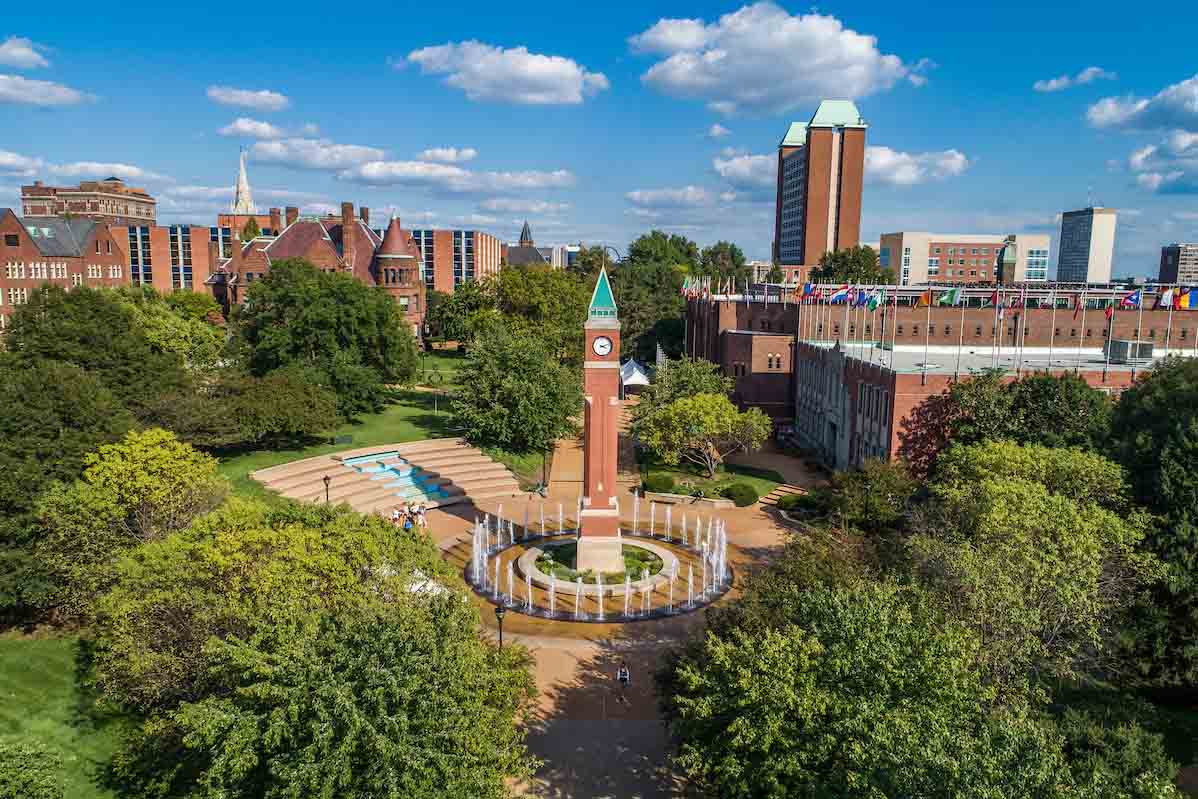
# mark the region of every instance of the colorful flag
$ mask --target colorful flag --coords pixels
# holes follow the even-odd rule
[[[1171,307],[1174,301],[1175,292],[1173,288],[1168,288],[1159,294],[1154,307],[1158,309]]]
[[[880,305],[884,305],[886,301],[885,290],[881,290],[874,293],[869,297],[867,305],[869,311],[871,312],[875,311]]]
[[[1108,304],[1105,310],[1105,315],[1108,321],[1113,318],[1115,308],[1113,303],[1108,303]]]
[[[802,297],[805,298],[813,294],[815,290],[814,284],[810,283],[803,284]]]
[[[937,305],[947,305],[956,306],[962,301],[962,291],[960,287],[955,287],[942,294],[937,301]]]
[[[930,306],[932,302],[932,291],[928,289],[918,296],[916,307],[923,307]]]
[[[1193,310],[1198,310],[1198,289],[1184,289],[1177,294],[1176,309]]]
[[[981,307],[983,308],[997,306],[999,301],[999,294],[996,289],[987,300],[984,300]]]
[[[1076,320],[1083,306],[1082,295],[1078,294],[1079,295],[1075,295],[1075,299],[1073,313],[1073,319]]]
[[[1129,292],[1122,297],[1119,304],[1121,308],[1139,308],[1142,300],[1141,290],[1138,289],[1134,291]]]
[[[850,291],[848,284],[844,284],[833,293],[832,293],[829,299],[830,303],[838,303],[847,301]]]

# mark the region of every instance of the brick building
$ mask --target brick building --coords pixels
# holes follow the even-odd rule
[[[775,235],[773,246],[773,262],[791,266],[815,266],[826,252],[854,247],[859,243],[866,125],[853,102],[842,100],[823,100],[808,123],[792,123],[778,147]]]
[[[6,327],[16,307],[27,302],[31,291],[46,283],[67,287],[82,286],[117,286],[127,284],[125,255],[108,227],[89,219],[44,217],[20,219],[11,209],[0,209],[0,259],[3,263],[3,270],[0,274],[0,330]]]
[[[421,229],[411,231],[412,238],[423,257],[425,285],[427,289],[451,294],[455,287],[465,282],[483,279],[498,272],[502,263],[504,245],[494,236],[476,230],[444,230]]]
[[[223,259],[207,281],[217,300],[225,307],[243,302],[247,286],[269,272],[272,262],[300,257],[326,271],[349,274],[359,281],[387,292],[395,301],[418,337],[424,316],[426,288],[420,250],[410,233],[402,228],[398,217],[392,217],[382,237],[370,227],[369,209],[363,207],[356,217],[352,203],[342,203],[340,216],[300,217],[296,207],[287,207],[281,231],[277,236],[262,236],[233,247],[230,257]],[[278,218],[278,209],[271,209],[271,220]]]
[[[216,267],[218,259],[215,247],[210,246],[212,228],[200,226],[176,225],[166,226],[150,225],[128,226],[110,225],[109,229],[123,256],[128,284],[150,286],[163,293],[179,290],[205,291],[205,283]]]
[[[1181,283],[1191,285],[1198,284],[1198,244],[1176,243],[1162,247],[1160,266],[1158,278],[1161,283]]]
[[[1050,237],[1045,234],[996,235],[992,234],[950,234],[919,232],[899,232],[882,235],[878,250],[880,267],[892,269],[900,285],[1021,283],[1047,280]]]
[[[141,188],[129,187],[118,177],[110,177],[101,181],[85,181],[74,187],[58,187],[46,186],[40,180],[21,187],[22,212],[25,217],[79,217],[107,223],[128,225],[153,224],[156,219],[156,200]]]

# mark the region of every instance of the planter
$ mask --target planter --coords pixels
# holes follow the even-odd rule
[[[713,498],[701,498],[685,495],[655,492],[645,492],[643,496],[646,500],[657,503],[696,507],[714,510],[727,510],[737,507],[731,500],[717,497]]]

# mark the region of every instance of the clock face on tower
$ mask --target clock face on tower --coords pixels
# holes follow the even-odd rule
[[[592,348],[595,354],[601,356],[606,356],[612,352],[612,343],[611,339],[605,336],[600,336],[593,339]]]

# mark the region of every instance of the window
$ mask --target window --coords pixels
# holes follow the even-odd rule
[[[1092,333],[1090,329],[1086,329],[1085,333],[1085,337],[1087,338],[1091,337]]]
[[[1075,329],[1070,329],[1070,335],[1069,333],[1070,338],[1076,337],[1077,335],[1077,330]]]
[[[6,247],[16,247],[20,246],[20,241],[19,234],[4,234],[4,241]]]
[[[937,255],[941,254],[941,248],[939,247],[934,247],[933,249],[933,253]]]
[[[981,248],[981,254],[984,255],[989,255],[990,251],[989,248]]]
[[[8,304],[13,306],[27,302],[28,296],[28,289],[24,288],[8,288]]]
[[[4,314],[0,314],[0,330],[5,330],[7,323],[7,318]]]
[[[956,253],[956,249],[955,247],[952,247],[948,248],[948,254],[951,255],[955,255]],[[952,263],[951,259],[949,263]]]
[[[944,335],[947,336],[951,335],[951,326],[949,325],[945,325],[944,328]]]
[[[919,330],[919,325],[917,324],[913,324],[912,327],[912,336],[918,336]]]
[[[83,285],[83,277],[81,273],[72,273],[72,285],[77,287]]]
[[[890,267],[890,247],[880,247],[879,260],[879,265],[884,268]]]
[[[980,337],[982,334],[982,327],[979,325],[975,327],[975,337]]]
[[[110,239],[105,241],[106,254],[112,254],[112,242]]]
[[[903,335],[903,325],[899,324],[901,325],[897,325],[897,335]]]
[[[95,245],[95,252],[96,254],[100,254],[101,250],[100,249],[100,244],[99,240],[96,240]]]
[[[979,251],[977,247],[973,248],[972,247],[971,254],[975,256],[979,254]]]

